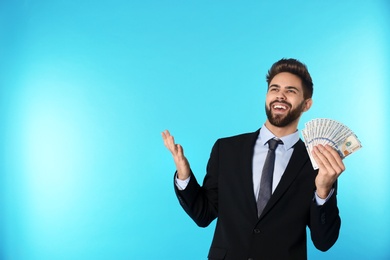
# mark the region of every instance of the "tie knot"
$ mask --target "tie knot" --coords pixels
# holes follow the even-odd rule
[[[271,138],[268,142],[269,149],[271,150],[275,150],[276,148],[279,144],[283,144],[284,143],[280,140],[272,139]]]

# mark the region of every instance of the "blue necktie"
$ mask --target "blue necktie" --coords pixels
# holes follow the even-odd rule
[[[262,173],[259,193],[257,201],[258,216],[259,218],[261,214],[271,196],[272,192],[272,188],[273,176],[275,160],[275,151],[278,144],[282,144],[283,142],[281,140],[271,139],[268,142],[269,149],[267,155],[263,168]]]

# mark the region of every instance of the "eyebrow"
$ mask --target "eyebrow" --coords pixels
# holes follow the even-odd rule
[[[289,89],[293,89],[297,91],[297,92],[301,92],[300,91],[297,87],[291,86],[287,86],[284,88]],[[272,87],[281,88],[281,86],[277,84],[274,84],[270,85],[268,89],[270,89]]]

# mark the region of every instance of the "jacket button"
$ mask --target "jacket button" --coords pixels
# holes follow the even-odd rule
[[[252,231],[256,234],[259,234],[261,232],[260,229],[255,229]]]

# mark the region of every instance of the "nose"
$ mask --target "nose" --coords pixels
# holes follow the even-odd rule
[[[279,100],[285,100],[286,98],[286,97],[282,91],[279,91],[276,96],[276,99]]]

